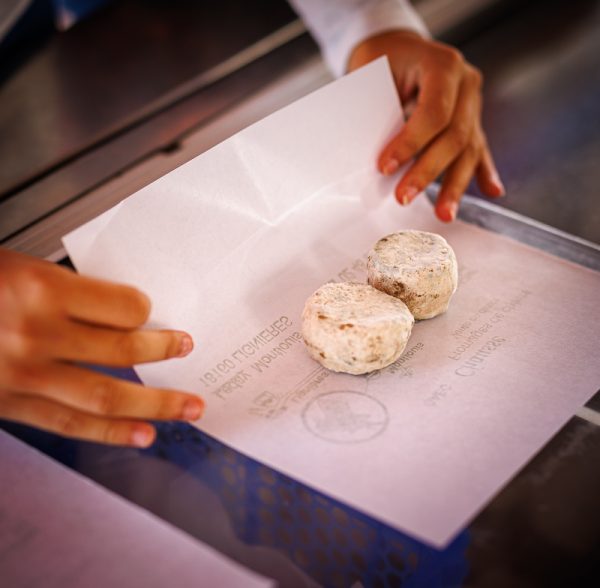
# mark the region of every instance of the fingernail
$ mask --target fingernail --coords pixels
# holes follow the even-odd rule
[[[436,215],[442,222],[449,223],[453,221],[456,215],[456,211],[453,207],[451,202],[436,206]]]
[[[458,204],[455,202],[450,202],[447,206],[448,213],[450,218],[448,219],[453,222],[456,218],[458,209]]]
[[[414,200],[419,193],[419,191],[415,186],[410,186],[400,190],[397,194],[397,199],[401,204],[405,206]]]
[[[399,163],[397,159],[392,157],[386,161],[383,165],[382,170],[383,175],[390,175],[396,172],[399,168]]]
[[[194,421],[198,419],[202,416],[204,408],[204,404],[198,400],[189,400],[184,404],[182,416],[184,420],[190,421]]]
[[[179,350],[176,356],[179,357],[184,357],[188,355],[192,351],[193,347],[193,339],[188,335],[186,334],[181,337],[179,346]]]
[[[147,447],[151,444],[153,440],[154,434],[153,430],[147,426],[141,425],[135,427],[131,435],[131,441],[134,446],[139,447]]]

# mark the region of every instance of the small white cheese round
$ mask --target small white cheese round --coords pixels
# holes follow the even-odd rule
[[[421,231],[407,230],[388,235],[377,242],[368,257],[367,267],[369,284],[378,289],[404,301],[416,319],[429,319],[445,312],[458,283],[457,261],[453,250],[444,238],[437,234]]]
[[[380,369],[394,362],[402,353],[409,338],[414,321],[412,314],[403,302],[380,291],[366,284],[346,282],[325,284],[306,300],[302,316],[302,335],[310,355],[328,369],[351,374],[363,374]]]

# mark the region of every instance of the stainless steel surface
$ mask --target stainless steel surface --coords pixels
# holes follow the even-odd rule
[[[0,242],[101,184],[111,177],[159,150],[171,148],[182,135],[220,113],[315,53],[315,45],[304,33],[304,28],[284,2],[271,0],[263,6],[268,12],[261,17],[254,9],[249,15],[245,4],[232,0],[219,4],[220,10],[196,10],[188,3],[157,3],[162,9],[132,0],[96,19],[58,37],[4,83],[0,91],[0,126],[3,130],[0,146],[0,157],[4,163],[0,171]],[[96,57],[108,28],[113,32],[111,38],[123,55],[123,63],[115,65],[106,57]],[[229,13],[242,19],[242,23],[227,27],[224,34],[218,33],[219,23]],[[144,32],[130,36],[127,17],[139,17],[139,26]],[[243,68],[243,75],[231,75]]]
[[[116,202],[111,196],[99,209],[99,195],[107,192],[106,185],[133,167],[145,167],[149,160],[167,161],[167,155],[180,147],[181,138],[201,127],[270,82],[299,69],[319,53],[283,0],[271,0],[261,3],[258,12],[253,4],[251,19],[238,19],[247,8],[235,0],[229,0],[203,8],[183,2],[149,4],[136,0],[127,0],[58,38],[34,54],[0,89],[0,125],[8,131],[0,137],[0,155],[5,163],[0,174],[0,195],[0,243],[34,254],[55,257],[60,246],[54,229],[65,216],[63,212],[79,200],[89,201],[89,216],[79,216],[80,224]],[[513,4],[507,0],[471,0],[461,4],[440,0],[416,0],[433,35],[464,34],[485,25],[501,8]],[[110,63],[103,57],[109,30],[111,41],[108,54],[123,57]],[[19,189],[5,187],[20,174],[24,179]],[[168,166],[160,165],[161,173],[169,171]],[[263,108],[260,117],[270,113]],[[290,102],[300,96],[289,95]],[[217,36],[215,30],[227,29]],[[132,34],[130,23],[136,23]]]
[[[600,427],[574,417],[476,517],[469,527],[471,539],[467,552],[470,569],[463,588],[595,588],[600,585],[600,519],[598,505],[600,493]]]
[[[504,0],[462,0],[458,2],[454,0],[413,0],[412,4],[415,6],[426,23],[429,30],[434,38],[439,38],[455,33],[459,28],[464,31],[465,25],[471,25],[473,20],[487,19],[489,12],[511,3]]]
[[[271,46],[271,52],[254,61],[235,74],[227,76],[184,98],[174,101],[171,106],[113,136],[109,141],[86,150],[73,160],[41,178],[32,184],[0,202],[0,242],[18,233],[28,226],[96,188],[114,176],[159,152],[176,149],[181,138],[199,126],[208,122],[278,77],[284,75],[288,69],[301,65],[314,54],[314,46],[306,36],[279,48]],[[284,38],[289,41],[289,33],[296,35],[298,28],[290,26],[270,38],[277,42]],[[242,68],[244,59],[251,59],[255,52],[253,47],[236,57],[236,66]]]
[[[103,212],[151,182],[249,125],[298,98],[320,87],[332,78],[317,55],[296,66],[289,73],[280,76],[243,100],[215,116],[208,121],[179,138],[177,149],[153,154],[79,198],[74,199],[55,212],[5,241],[3,245],[9,248],[57,261],[66,255],[59,242],[63,235]]]
[[[600,245],[565,232],[505,208],[500,207],[496,203],[465,195],[461,202],[458,217],[467,222],[509,237],[547,252],[553,255],[600,272]],[[430,200],[434,201],[439,191],[439,185],[431,185],[427,191]]]
[[[5,0],[0,5],[0,41],[4,38],[18,20],[29,4],[29,0]]]
[[[0,126],[11,141],[0,142],[0,194],[7,195],[58,165],[155,113],[176,100],[215,81],[214,70],[297,18],[292,10],[282,0],[264,0],[261,12],[243,0],[228,0],[221,2],[149,2],[141,0],[127,0],[110,4],[99,13],[64,33],[54,35],[47,44],[16,71],[3,64],[2,73],[7,76],[0,90]]]
[[[600,201],[597,194],[600,180],[600,56],[600,3],[594,0],[575,0],[567,3],[554,0],[546,2],[528,2],[519,7],[512,16],[503,19],[460,46],[466,56],[483,70],[485,77],[484,100],[484,124],[507,190],[507,196],[500,205],[593,242],[600,243]]]

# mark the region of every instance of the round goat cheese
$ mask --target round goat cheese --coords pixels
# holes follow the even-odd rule
[[[368,257],[367,267],[369,284],[378,289],[405,302],[416,319],[429,319],[446,311],[451,297],[457,288],[458,278],[457,261],[453,250],[444,238],[437,234],[421,231],[407,230],[388,235],[377,242]]]
[[[403,302],[366,284],[345,282],[325,284],[309,297],[305,305],[302,316],[302,335],[310,355],[328,369],[351,374],[362,374],[380,369],[394,362],[402,353],[409,338],[414,321],[412,314]]]

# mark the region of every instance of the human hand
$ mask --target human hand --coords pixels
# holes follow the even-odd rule
[[[188,355],[193,346],[191,337],[183,332],[167,330],[141,330],[149,315],[150,303],[146,296],[134,288],[80,276],[60,266],[0,248],[0,417],[48,430],[66,436],[112,444],[146,447],[153,442],[156,430],[145,419],[170,419],[195,420],[203,413],[203,401],[192,394],[147,387],[103,375],[76,365],[80,362],[116,366],[126,366]]]
[[[395,188],[396,199],[405,206],[443,172],[444,176],[435,207],[436,214],[442,221],[451,222],[456,216],[460,199],[474,174],[482,193],[495,198],[504,194],[504,188],[497,172],[480,120],[482,104],[481,90],[482,76],[476,68],[466,62],[457,50],[444,44],[426,39],[411,31],[393,31],[374,36],[360,43],[354,50],[349,61],[349,72],[383,55],[387,54],[400,98],[409,119],[402,129],[381,152],[377,164],[380,171],[387,176],[393,174],[404,164],[414,158],[414,162]]]

